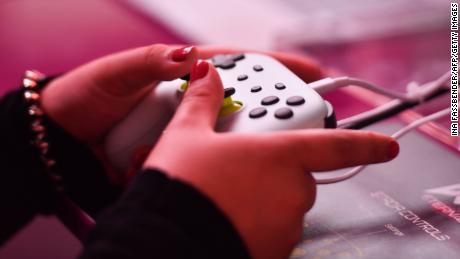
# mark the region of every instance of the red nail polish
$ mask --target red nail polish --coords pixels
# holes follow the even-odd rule
[[[389,145],[388,151],[388,155],[390,159],[393,159],[394,158],[398,155],[399,151],[399,146],[398,142],[394,141],[392,141]]]
[[[190,83],[194,81],[202,78],[205,77],[209,69],[209,63],[203,60],[197,60],[194,64],[191,70],[190,77]]]
[[[171,59],[176,62],[181,62],[186,60],[189,53],[193,50],[194,46],[187,46],[185,47],[179,48],[174,50],[171,55]]]

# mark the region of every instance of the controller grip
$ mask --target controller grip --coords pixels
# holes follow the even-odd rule
[[[105,149],[110,163],[118,170],[123,171],[129,168],[133,155],[138,148],[148,146],[153,146],[161,135],[164,129],[174,114],[175,109],[179,102],[179,98],[175,87],[163,85],[160,85],[143,99],[127,116],[124,120],[120,121],[108,135],[105,142]]]

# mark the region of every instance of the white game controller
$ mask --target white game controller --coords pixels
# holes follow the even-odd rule
[[[217,55],[210,60],[217,69],[225,89],[225,95],[220,115],[215,129],[220,132],[260,132],[293,129],[318,128],[335,128],[336,122],[332,106],[291,71],[275,59],[267,55],[249,53],[243,54]],[[173,81],[161,83],[122,121],[109,133],[106,142],[106,150],[110,161],[118,170],[126,170],[129,166],[133,153],[140,147],[148,145],[153,146],[172,117],[187,85],[185,80],[178,79]]]

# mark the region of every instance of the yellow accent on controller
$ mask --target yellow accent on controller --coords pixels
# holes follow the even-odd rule
[[[187,89],[189,84],[188,81],[185,81],[185,82],[181,84],[180,88],[180,92],[181,91],[185,92]]]
[[[220,110],[219,115],[220,117],[228,115],[233,113],[241,109],[243,105],[242,104],[241,102],[237,101],[233,101],[231,97],[226,97],[228,98],[224,98],[223,103]]]
[[[224,98],[223,103],[220,110],[219,115],[220,116],[225,116],[235,112],[241,109],[243,105],[242,104],[241,102],[237,101],[233,101],[231,97],[226,97],[228,98]],[[188,89],[189,83],[189,81],[184,81],[179,88],[180,91],[184,92]]]

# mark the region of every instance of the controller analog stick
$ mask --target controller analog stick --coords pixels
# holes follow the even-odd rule
[[[224,89],[224,98],[222,106],[219,113],[219,116],[225,116],[236,112],[241,109],[243,105],[240,101],[234,101],[231,96],[235,93],[235,88],[231,87],[229,87]]]

